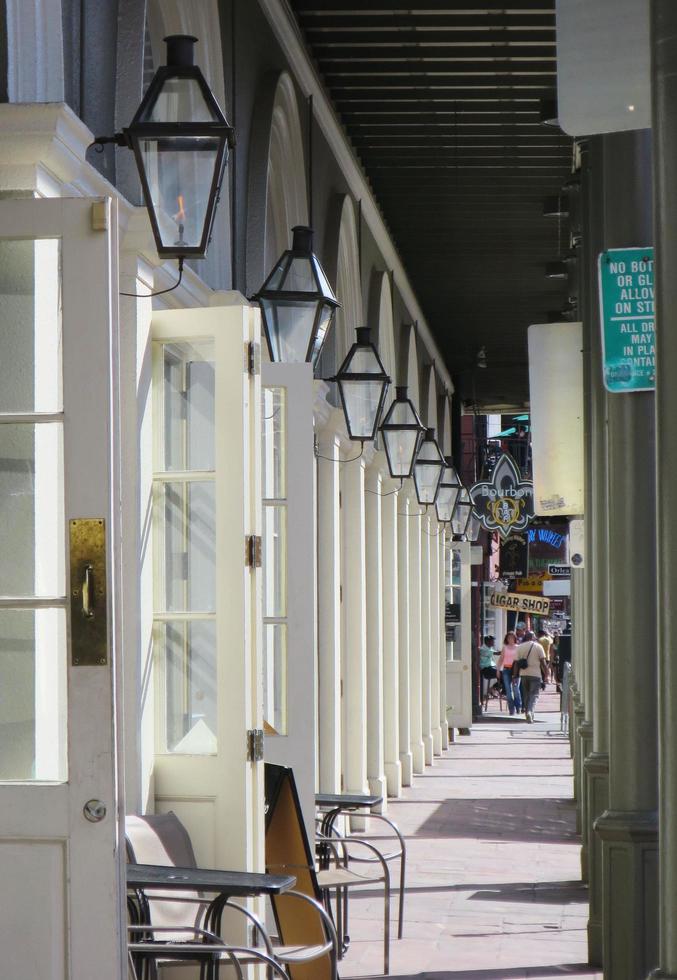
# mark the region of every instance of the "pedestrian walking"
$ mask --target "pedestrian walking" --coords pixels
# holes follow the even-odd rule
[[[515,662],[518,647],[515,633],[509,630],[505,636],[497,667],[505,692],[510,715],[514,715],[522,711],[522,704],[518,677],[513,677],[513,666]]]
[[[543,647],[536,640],[533,631],[525,631],[523,642],[517,648],[516,659],[519,669],[520,680],[522,681],[525,704],[526,719],[527,723],[532,723],[534,719],[534,711],[544,676],[547,667]]]

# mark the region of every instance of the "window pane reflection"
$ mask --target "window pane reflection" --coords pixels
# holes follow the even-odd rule
[[[156,623],[155,631],[156,653],[161,676],[164,678],[164,719],[165,751],[193,754],[214,754],[217,748],[216,651],[216,623],[211,620]]]
[[[67,781],[66,724],[66,616],[64,608],[47,608],[34,610],[0,610],[0,781]]]
[[[213,357],[213,345],[206,343],[183,343],[162,344],[164,434],[163,455],[156,468],[165,471],[210,471],[214,469],[214,409],[215,379]]]
[[[268,724],[272,726],[277,734],[286,734],[287,728],[286,670],[287,656],[287,625],[282,623],[267,623],[264,627],[264,704],[263,715]]]

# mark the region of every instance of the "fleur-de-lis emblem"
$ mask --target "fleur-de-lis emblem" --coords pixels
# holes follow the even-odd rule
[[[490,481],[477,482],[469,491],[474,507],[474,511],[484,528],[490,532],[498,531],[504,540],[514,531],[523,531],[533,518],[533,482],[523,480],[512,457],[505,452],[497,462]]]

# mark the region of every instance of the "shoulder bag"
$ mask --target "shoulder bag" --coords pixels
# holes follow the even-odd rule
[[[527,652],[527,656],[519,659],[516,662],[519,671],[526,669],[529,664],[529,657],[531,650],[533,647],[533,642],[532,642]]]

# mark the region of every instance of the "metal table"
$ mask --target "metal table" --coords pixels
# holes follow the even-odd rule
[[[356,811],[362,809],[369,809],[382,803],[383,799],[382,795],[316,793],[315,798],[316,805],[324,811],[322,819],[321,832],[326,836],[331,836],[336,819],[341,812],[350,811]]]
[[[158,898],[158,890],[164,898],[171,892],[192,892],[212,894],[216,897],[210,900],[205,899],[206,909],[203,928],[217,936],[221,936],[221,919],[223,911],[229,899],[240,897],[273,896],[281,894],[293,888],[296,883],[295,876],[197,868],[128,863],[126,867],[126,878],[128,890],[134,894],[128,900],[128,908],[132,925],[139,925],[139,937],[144,939],[143,926],[151,923],[149,901]],[[206,946],[204,956],[207,963],[214,957]],[[153,954],[149,943],[149,955]],[[177,955],[181,945],[177,944]]]

